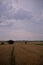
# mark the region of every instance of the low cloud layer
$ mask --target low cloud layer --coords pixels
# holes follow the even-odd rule
[[[19,40],[43,40],[43,1],[41,0],[36,1],[38,0],[0,0],[0,40],[5,40],[10,39],[17,40],[21,39]]]

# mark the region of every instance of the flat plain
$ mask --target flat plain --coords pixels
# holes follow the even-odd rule
[[[27,44],[25,44],[25,42],[20,42],[20,41],[19,42],[15,42],[14,44],[11,45],[6,42],[4,42],[5,44],[4,45],[0,45],[0,65],[43,65],[43,42],[27,42]],[[12,50],[12,49],[14,49]],[[13,51],[13,52],[12,52]],[[13,54],[12,53],[13,53]],[[11,54],[12,54],[12,55]]]

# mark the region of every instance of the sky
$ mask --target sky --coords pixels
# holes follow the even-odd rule
[[[0,40],[43,40],[43,0],[0,0]]]

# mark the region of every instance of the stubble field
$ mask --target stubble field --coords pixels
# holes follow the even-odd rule
[[[10,45],[5,42],[5,44],[4,45],[0,45],[0,65],[43,65],[43,46],[42,45],[36,45],[39,44],[39,42],[30,42],[32,43],[28,42],[27,43],[26,45],[24,42],[16,42],[12,45]],[[43,42],[40,42],[40,44],[42,43],[43,45]]]

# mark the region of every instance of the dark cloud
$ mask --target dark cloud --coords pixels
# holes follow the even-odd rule
[[[32,17],[32,16],[31,12],[29,12],[25,10],[20,8],[16,13],[14,13],[15,11],[16,10],[12,11],[9,12],[9,10],[7,11],[7,9],[3,6],[2,8],[5,8],[1,10],[0,15],[1,18],[3,16],[4,19],[14,19],[18,20],[31,19]],[[5,9],[6,9],[6,11],[4,11]],[[2,11],[3,11],[3,12],[2,13]]]
[[[33,18],[32,17],[31,12],[26,11],[22,9],[20,9],[15,13],[14,18],[18,20],[29,19]]]

